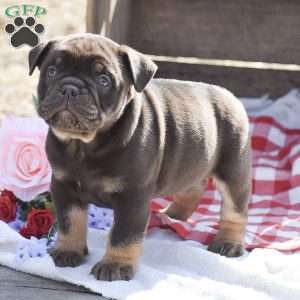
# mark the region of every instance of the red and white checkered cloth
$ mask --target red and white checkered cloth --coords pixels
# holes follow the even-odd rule
[[[293,253],[300,250],[300,129],[288,129],[270,117],[250,117],[252,137],[253,161],[253,194],[249,206],[249,213],[247,229],[245,239],[245,245],[248,250],[255,248],[271,248],[287,253]],[[197,210],[188,221],[184,222],[173,219],[157,212],[171,201],[171,197],[153,199],[151,206],[153,212],[150,227],[160,226],[173,229],[179,236],[185,239],[198,241],[206,245],[211,241],[217,232],[218,226],[221,197],[210,181],[206,191],[199,202]]]

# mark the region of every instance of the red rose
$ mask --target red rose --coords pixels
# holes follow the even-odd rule
[[[33,208],[28,215],[27,219],[27,223],[25,227],[24,227],[20,230],[20,234],[27,238],[31,238],[29,237],[34,236],[40,239],[43,235],[47,235],[51,227],[54,223],[55,219],[50,209],[37,209]]]
[[[30,239],[31,236],[33,236],[37,237],[38,235],[37,229],[36,228],[32,228],[27,226],[24,226],[24,227],[20,229],[20,234],[26,238]]]
[[[6,191],[2,191],[0,197],[0,220],[1,220],[8,223],[14,220],[15,220],[16,216],[17,207],[16,204],[16,199],[12,192]]]
[[[6,196],[10,197],[10,199],[16,202],[16,197],[13,192],[7,190],[3,190],[1,193],[1,196]]]

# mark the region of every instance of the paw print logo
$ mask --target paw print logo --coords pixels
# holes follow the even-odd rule
[[[25,21],[25,23],[23,17],[16,17],[14,20],[14,24],[10,23],[6,25],[5,30],[7,33],[11,35],[11,43],[13,47],[18,47],[24,44],[26,44],[32,47],[36,46],[38,44],[39,40],[39,35],[43,33],[44,31],[44,26],[41,24],[36,24],[35,18],[31,17],[27,17]]]

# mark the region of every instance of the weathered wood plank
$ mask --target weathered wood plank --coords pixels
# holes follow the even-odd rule
[[[34,288],[22,287],[15,287],[11,288],[7,287],[1,287],[0,298],[2,300],[27,300],[44,299],[59,300],[63,299],[82,300],[90,300],[101,299],[101,297],[95,295],[78,293],[70,291],[57,290],[47,289]]]
[[[250,96],[248,97],[260,96],[267,93],[271,95],[274,99],[287,93],[290,89],[300,87],[300,72],[294,71],[271,70],[255,69],[241,68],[199,65],[161,62],[157,62],[159,68],[156,77],[168,78],[172,78],[184,80],[201,81],[222,86],[232,91],[237,96]]]
[[[131,0],[131,15],[129,29],[129,44],[141,51],[149,54],[175,56],[227,59],[272,62],[291,63],[300,64],[300,0],[253,0],[249,1],[239,0],[191,0],[187,1],[179,0]]]
[[[17,299],[27,300],[28,299],[32,300],[37,299],[44,299],[44,297],[48,297],[52,300],[60,299],[64,299],[64,297],[71,297],[70,299],[74,300],[95,299],[106,300],[109,298],[101,297],[96,294],[94,294],[88,290],[77,286],[62,282],[58,282],[27,274],[19,272],[0,266],[0,300]]]

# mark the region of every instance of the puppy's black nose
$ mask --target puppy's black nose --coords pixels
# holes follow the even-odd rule
[[[62,95],[63,95],[68,98],[77,96],[78,94],[79,96],[79,90],[75,85],[67,84],[63,86],[61,90]]]

